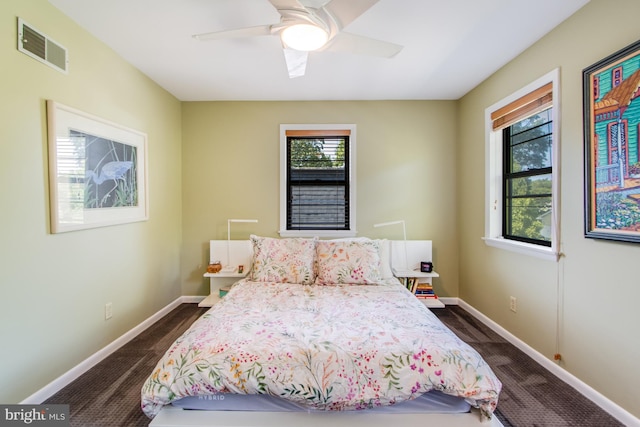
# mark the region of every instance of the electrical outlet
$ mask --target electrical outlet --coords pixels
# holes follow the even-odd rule
[[[110,302],[105,304],[105,320],[107,320],[111,319],[113,314],[112,309],[112,302],[111,304]]]
[[[510,299],[510,305],[509,307],[512,312],[517,312],[517,301],[516,297],[511,296]]]

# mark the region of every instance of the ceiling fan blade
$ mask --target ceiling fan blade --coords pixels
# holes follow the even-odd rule
[[[194,38],[201,41],[234,38],[240,38],[258,36],[268,35],[272,34],[272,25],[264,25],[260,26],[249,27],[231,30],[226,30],[222,31],[205,33],[193,35]]]
[[[287,48],[283,49],[290,79],[293,78],[304,76],[306,70],[306,66],[308,57],[308,52],[304,51],[299,51]]]
[[[391,58],[398,54],[403,48],[403,46],[393,43],[353,34],[345,32],[342,32],[335,36],[323,51],[340,52],[351,53],[389,58]]]
[[[338,22],[340,30],[345,27],[365,12],[380,0],[332,0],[324,6],[324,9],[328,11]]]
[[[297,0],[268,0],[277,10],[306,10],[305,6]]]

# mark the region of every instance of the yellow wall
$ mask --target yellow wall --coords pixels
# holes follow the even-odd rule
[[[547,36],[460,100],[459,159],[457,195],[459,208],[458,225],[460,240],[460,297],[549,358],[556,352],[556,337],[563,360],[561,366],[636,416],[640,416],[640,402],[636,386],[640,381],[640,370],[637,366],[640,349],[637,302],[640,298],[640,279],[637,268],[640,252],[638,245],[583,238],[583,188],[582,69],[637,40],[639,36],[637,18],[640,14],[640,3],[636,0],[593,0]],[[558,66],[561,72],[561,165],[559,170],[561,181],[561,249],[565,256],[558,264],[486,246],[480,239],[484,232],[484,109]],[[518,313],[509,312],[509,296],[518,297]],[[560,289],[560,317],[556,322],[557,289]]]
[[[357,193],[357,230],[359,236],[402,238],[401,227],[374,228],[372,224],[405,218],[408,239],[431,239],[434,243],[434,264],[441,277],[434,284],[442,296],[457,296],[457,233],[455,225],[456,139],[456,103],[451,101],[346,101],[342,102],[192,102],[183,104],[183,254],[182,263],[183,293],[187,295],[208,293],[208,280],[202,279],[203,267],[208,261],[208,240],[227,238],[227,218],[252,218],[260,220],[258,224],[234,225],[232,232],[237,239],[248,238],[249,233],[278,237],[279,216],[279,124],[284,123],[355,123],[357,127],[356,167]]]
[[[0,346],[0,403],[19,402],[70,369],[181,295],[179,258],[181,239],[181,119],[179,102],[55,9],[45,0],[3,0],[0,5],[0,194],[3,198],[0,213]],[[45,102],[47,98],[148,134],[150,221],[70,233],[50,234]],[[69,49],[70,71],[67,76],[17,51],[17,16]],[[104,308],[107,302],[113,302],[113,319],[104,321]]]

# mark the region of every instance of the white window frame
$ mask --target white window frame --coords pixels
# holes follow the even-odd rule
[[[352,237],[356,236],[356,148],[356,124],[280,124],[280,223],[279,236],[284,237],[322,237],[331,238]],[[323,130],[350,130],[349,145],[349,223],[349,230],[287,230],[286,216],[287,208],[287,141],[286,132],[290,130],[308,130],[312,131]]]
[[[559,209],[560,205],[560,116],[559,69],[555,69],[504,99],[485,109],[485,234],[483,238],[486,245],[506,250],[533,256],[552,261],[557,261],[559,257],[560,215]],[[551,247],[507,239],[502,236],[502,205],[503,201],[502,186],[503,156],[503,129],[493,130],[492,113],[539,88],[552,82],[553,109],[552,114],[553,125],[552,136],[552,193],[551,236]]]

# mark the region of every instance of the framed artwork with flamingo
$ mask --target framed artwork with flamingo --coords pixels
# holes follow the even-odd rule
[[[148,220],[147,167],[147,137],[144,133],[110,122],[56,102],[49,100],[47,106],[50,194],[51,232],[58,233]]]
[[[585,237],[640,243],[640,42],[639,40],[583,70],[585,186]]]

